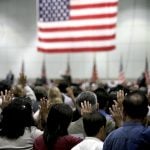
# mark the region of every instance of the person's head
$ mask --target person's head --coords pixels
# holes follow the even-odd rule
[[[109,96],[105,89],[103,88],[99,88],[95,90],[94,93],[96,94],[99,105],[99,109],[106,109],[107,106],[109,101]]]
[[[49,89],[48,94],[48,99],[51,104],[60,103],[62,103],[63,102],[60,90],[56,87],[53,87]]]
[[[82,92],[77,96],[76,101],[76,105],[79,112],[80,112],[81,108],[81,103],[83,103],[85,101],[89,102],[91,104],[93,111],[97,110],[98,105],[97,104],[97,98],[95,94],[95,93],[89,91],[85,91],[83,92]]]
[[[42,86],[37,86],[34,88],[34,92],[38,102],[39,101],[44,97],[47,98],[47,94],[48,96],[47,92],[46,88],[45,88]]]
[[[90,137],[96,137],[102,140],[106,139],[105,138],[105,133],[106,119],[103,115],[98,112],[94,112],[92,113],[88,113],[83,116],[83,124],[85,131],[86,135]]]
[[[148,100],[146,96],[141,92],[140,91],[136,91],[134,92],[133,92],[129,94],[126,96],[125,97],[124,102],[123,100],[123,105],[124,115],[130,117],[132,119],[138,119],[142,120],[146,117],[148,110]]]
[[[23,87],[19,84],[18,84],[14,86],[12,90],[13,90],[14,97],[24,97],[25,96],[25,92]]]
[[[46,144],[49,149],[52,148],[55,141],[59,136],[63,136],[68,134],[68,132],[67,130],[70,123],[72,119],[73,112],[70,106],[66,104],[62,103],[63,104],[55,104],[51,106],[47,119],[46,127],[45,128],[43,138],[44,136],[44,140]]]
[[[32,114],[32,110],[31,105],[28,101],[28,100],[24,98],[18,98],[20,97],[16,98],[7,106],[3,109],[2,114],[2,119],[1,123],[0,136],[4,136],[10,139],[16,139],[24,134],[25,127],[30,127],[35,124],[34,123]]]
[[[59,90],[63,93],[67,93],[67,90],[66,90],[68,86],[69,86],[67,82],[63,81],[59,83],[58,86]]]
[[[6,89],[8,92],[11,88],[11,87],[7,82],[6,80],[2,80],[1,82],[0,80],[0,92],[1,90],[4,94]]]

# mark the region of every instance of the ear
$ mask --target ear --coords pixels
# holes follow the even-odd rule
[[[106,130],[105,126],[102,126],[99,130],[98,135],[97,133],[97,137],[101,140],[104,141],[106,136]]]

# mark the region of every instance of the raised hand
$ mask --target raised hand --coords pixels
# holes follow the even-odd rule
[[[43,117],[46,118],[47,118],[48,111],[49,109],[48,102],[46,98],[42,98],[40,102],[40,114],[42,117],[43,119]]]
[[[88,102],[90,101],[85,101],[81,103],[81,115],[83,115],[87,113],[91,113],[92,111],[92,107],[90,103]]]
[[[112,105],[112,108],[109,108],[109,110],[116,124],[116,127],[120,127],[122,125],[123,121],[123,114],[122,110],[119,106],[119,104],[115,99],[114,102],[116,104]]]
[[[67,87],[66,92],[67,90],[67,95],[71,98],[75,106],[75,98],[74,94],[73,89],[72,87]]]
[[[49,109],[48,102],[46,98],[42,98],[40,102],[40,110],[38,123],[38,127],[42,130],[44,127],[44,126],[46,123],[47,118]]]
[[[1,90],[0,97],[1,95],[2,102],[1,107],[2,109],[12,102],[13,95],[12,91],[8,91],[6,89],[4,94]]]
[[[119,90],[117,93],[117,97],[118,107],[120,107],[120,109],[123,109],[123,104],[122,106],[124,99],[124,91],[123,90]]]

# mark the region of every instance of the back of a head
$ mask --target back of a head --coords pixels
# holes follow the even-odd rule
[[[140,91],[137,91],[133,92],[129,94],[126,97],[125,95],[125,100],[123,102],[124,113],[130,117],[130,118],[135,119],[144,119],[146,117],[148,110],[148,100],[146,96],[141,92]]]
[[[21,86],[23,85],[18,84],[13,87],[13,91],[14,97],[21,97],[25,96],[25,92],[23,87]]]
[[[81,92],[77,97],[76,100],[77,108],[80,109],[81,107],[81,103],[85,102],[83,101],[88,101],[92,106],[93,110],[96,110],[97,108],[97,98],[95,94],[96,93],[94,93],[90,91],[83,91],[85,92]]]
[[[42,86],[37,86],[34,88],[34,92],[36,96],[37,100],[37,101],[41,101],[39,100],[44,97],[47,98],[47,94],[48,96],[47,92],[46,88],[45,88]]]
[[[0,136],[4,136],[11,139],[15,139],[23,135],[25,128],[31,126],[33,123],[33,117],[30,115],[32,114],[31,105],[27,102],[22,101],[22,98],[15,98],[12,103],[11,103],[3,109],[2,114],[3,118],[2,116],[1,129]]]
[[[101,114],[97,112],[92,112],[94,113],[90,113],[83,116],[83,123],[85,131],[87,135],[88,136],[93,137],[97,135],[101,127],[106,125],[106,118]]]
[[[68,85],[69,86],[67,82],[63,81],[61,82],[60,82],[58,86],[59,90],[63,93],[67,93],[66,88],[67,90]]]
[[[56,132],[53,130],[57,130],[57,132],[61,132],[57,134],[61,134],[60,135],[65,133],[66,135],[67,129],[72,119],[73,112],[70,106],[66,104],[62,103],[63,104],[55,104],[51,106],[48,116],[47,121],[47,127],[50,132]]]
[[[11,88],[11,86],[6,82],[8,81],[3,80],[1,81],[0,82],[0,92],[1,90],[4,94],[5,90],[10,90]]]
[[[59,88],[55,87],[53,87],[49,89],[48,95],[48,99],[50,103],[54,104],[59,103],[63,103],[62,96],[60,91]]]
[[[66,104],[62,103],[63,104],[55,104],[51,106],[48,116],[47,120],[46,129],[45,127],[43,138],[44,136],[44,140],[46,144],[49,149],[52,149],[53,145],[55,141],[59,136],[63,136],[68,134],[68,133],[67,129],[72,119],[73,112],[70,106]]]
[[[51,99],[58,97],[61,97],[61,93],[59,89],[60,88],[55,87],[51,87],[48,92],[48,98]]]
[[[107,107],[107,105],[109,101],[109,96],[105,89],[101,88],[99,88],[95,90],[94,93],[96,94],[99,105],[100,110],[101,109],[105,109],[103,108]]]

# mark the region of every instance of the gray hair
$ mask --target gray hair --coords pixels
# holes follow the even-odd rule
[[[81,92],[76,99],[76,104],[79,111],[81,108],[81,103],[85,101],[88,101],[92,106],[93,110],[96,110],[97,108],[97,97],[95,93],[90,91],[83,91],[85,92]]]

